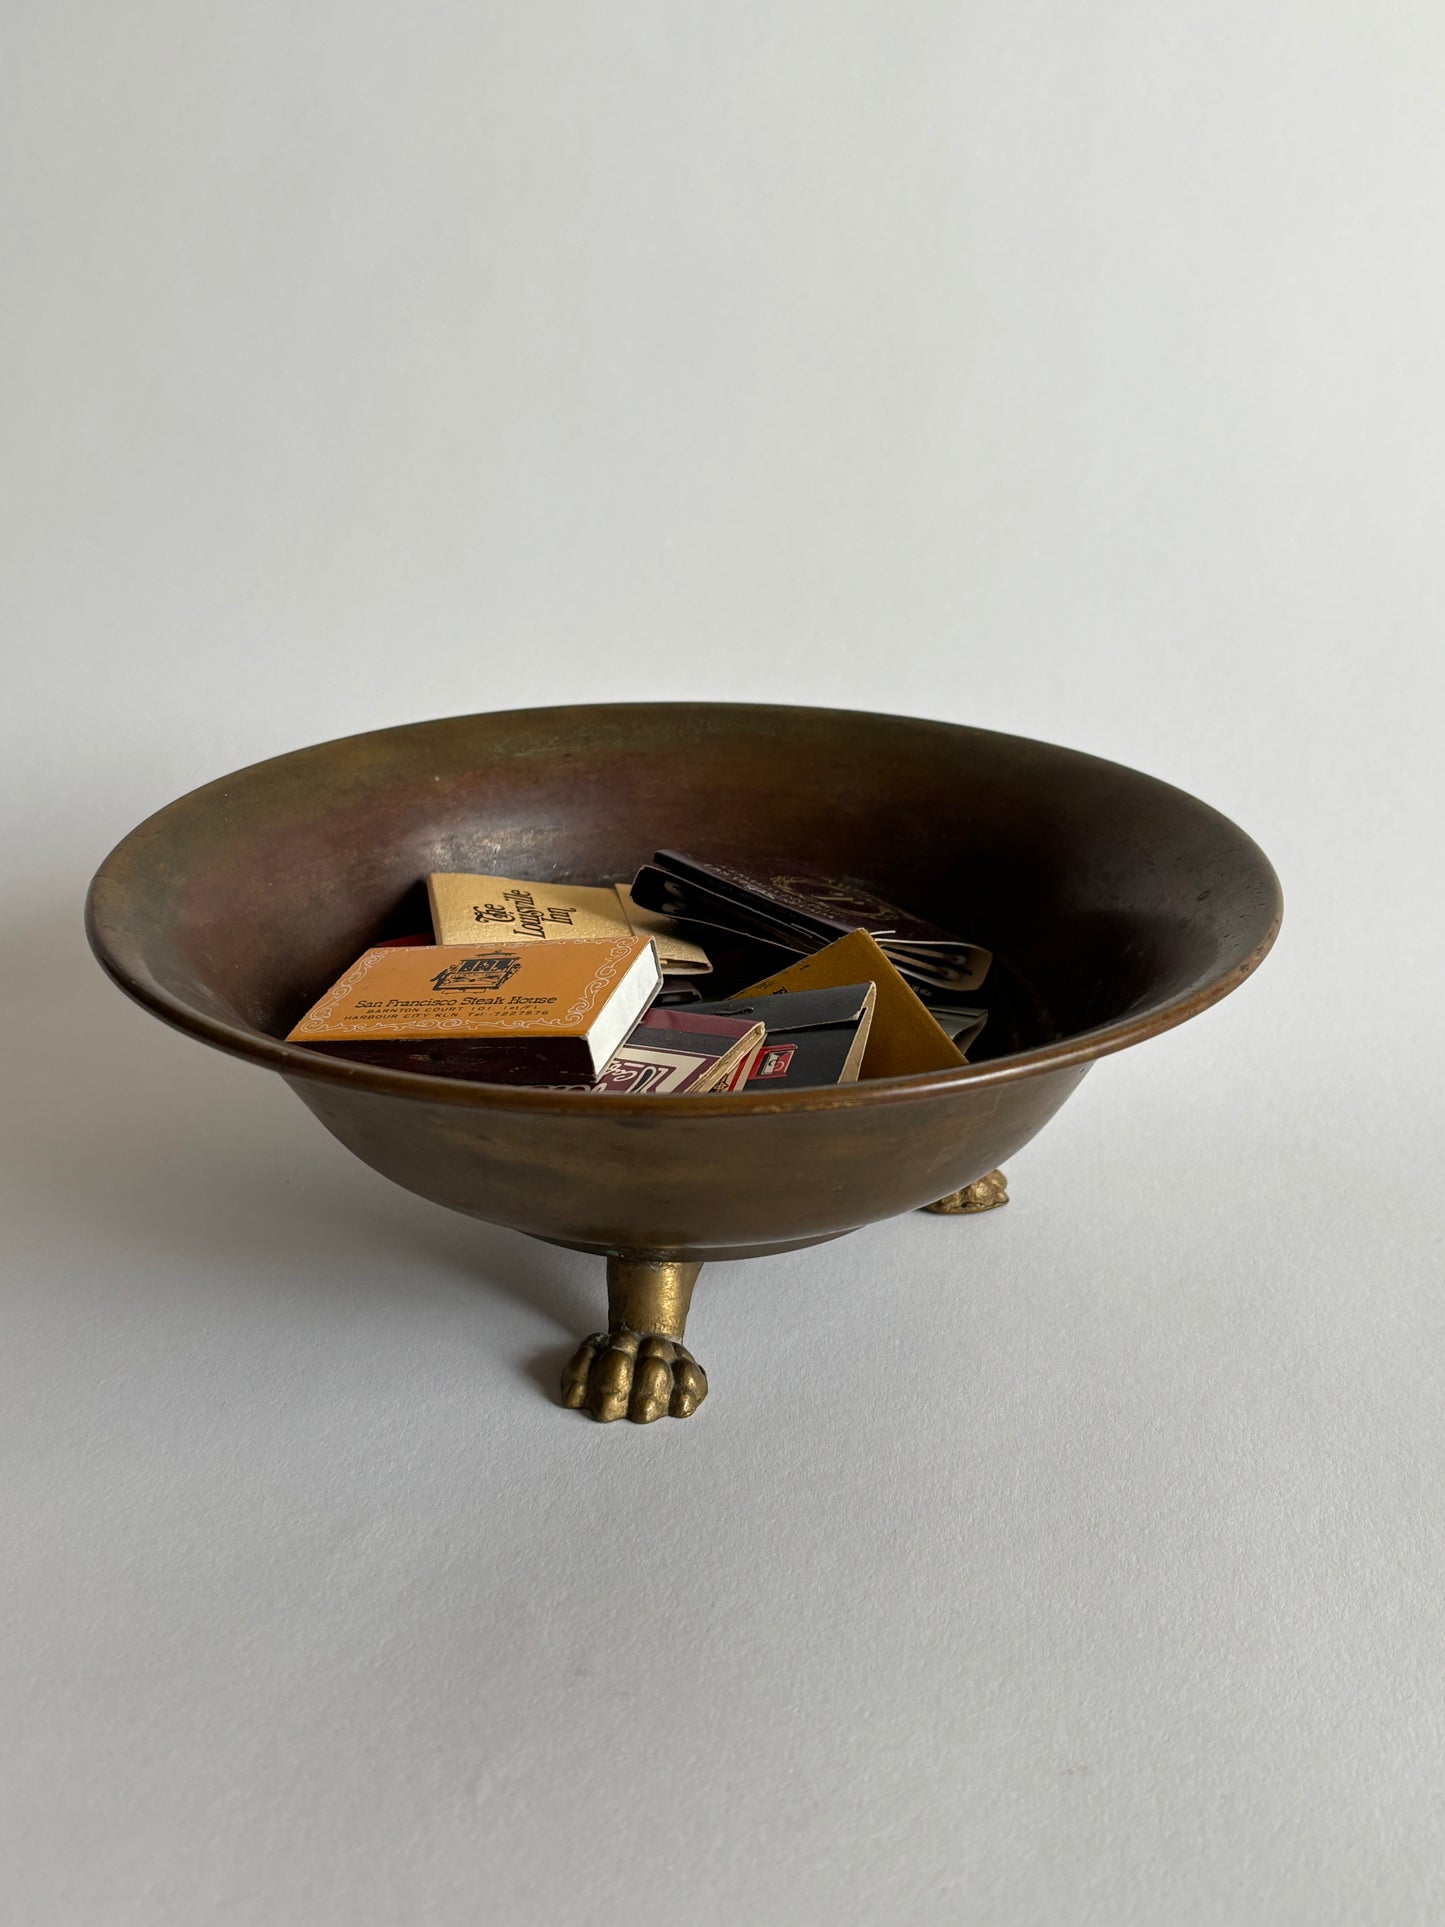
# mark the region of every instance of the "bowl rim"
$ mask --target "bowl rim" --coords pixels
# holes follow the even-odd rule
[[[529,706],[422,719],[330,738],[259,760],[184,793],[137,824],[103,859],[88,888],[85,910],[86,936],[101,967],[120,989],[165,1023],[227,1053],[302,1080],[430,1103],[558,1114],[648,1118],[741,1118],[806,1111],[832,1111],[948,1097],[961,1091],[999,1087],[1040,1075],[1076,1069],[1174,1028],[1222,1000],[1254,973],[1272,948],[1282,924],[1283,904],[1280,882],[1265,852],[1239,826],[1199,798],[1145,771],[1047,740],[938,719],[828,706],[707,702],[649,702]],[[159,983],[124,928],[122,910],[142,848],[168,818],[189,808],[196,799],[264,769],[345,742],[497,716],[560,716],[585,710],[730,712],[766,715],[848,716],[918,724],[1046,748],[1154,784],[1213,816],[1232,833],[1272,903],[1268,923],[1251,949],[1205,981],[1150,1009],[1005,1057],[937,1071],[787,1092],[644,1096],[494,1084],[391,1069],[334,1058],[197,1009]]]

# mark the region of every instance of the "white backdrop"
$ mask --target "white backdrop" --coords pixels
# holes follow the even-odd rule
[[[1440,820],[1445,16],[1426,0],[1131,0],[501,4],[12,0],[3,19],[3,564],[7,1258],[0,1384],[5,1612],[0,1911],[27,1927],[524,1923],[1413,1923],[1442,1917],[1442,1593]],[[548,1402],[570,1340],[596,1323],[601,1266],[428,1208],[348,1160],[278,1083],[166,1032],[105,985],[78,937],[87,875],[136,819],[198,781],[304,742],[427,714],[611,696],[806,700],[934,715],[1062,740],[1163,774],[1236,816],[1274,856],[1287,890],[1286,935],[1257,981],[1194,1025],[1104,1065],[1012,1171],[1013,1205],[976,1222],[910,1217],[817,1252],[705,1272],[690,1331],[714,1394],[691,1424],[600,1428]]]

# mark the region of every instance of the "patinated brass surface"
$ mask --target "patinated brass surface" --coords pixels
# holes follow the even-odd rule
[[[972,1215],[997,1208],[1008,1203],[1007,1181],[1004,1172],[996,1170],[981,1178],[923,1207],[928,1212],[945,1215]]]
[[[340,739],[241,770],[170,805],[126,837],[98,871],[87,908],[91,943],[112,978],[154,1013],[205,1042],[277,1071],[327,1128],[375,1170],[446,1207],[598,1255],[688,1264],[795,1249],[963,1192],[1013,1156],[1053,1114],[1096,1060],[1194,1016],[1235,988],[1267,954],[1279,922],[1279,885],[1259,848],[1215,810],[1153,778],[1067,749],[965,727],[856,712],[743,705],[623,704],[458,717]],[[454,869],[584,883],[625,878],[663,844],[744,859],[795,851],[820,868],[872,883],[927,918],[972,934],[995,950],[988,1028],[968,1067],[823,1089],[662,1099],[490,1086],[329,1059],[284,1041],[285,1032],[352,960],[375,939],[425,926],[424,875]]]

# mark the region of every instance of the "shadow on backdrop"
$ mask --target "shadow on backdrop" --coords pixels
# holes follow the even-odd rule
[[[328,1138],[278,1079],[177,1034],[134,1005],[105,977],[88,950],[75,903],[9,918],[0,946],[0,996],[12,1022],[0,1142],[13,1198],[10,1222],[97,1254],[123,1248],[129,1266],[153,1252],[158,1263],[196,1262],[197,1276],[213,1278],[222,1253],[227,1290],[334,1293],[351,1298],[405,1290],[447,1294],[458,1285],[525,1303],[557,1328],[557,1344],[526,1367],[552,1398],[562,1362],[581,1334],[595,1327],[600,1307],[594,1263],[416,1199],[361,1166]]]

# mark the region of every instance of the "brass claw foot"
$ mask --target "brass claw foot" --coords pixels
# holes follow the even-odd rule
[[[664,1416],[689,1417],[707,1395],[707,1378],[684,1345],[665,1337],[624,1331],[594,1334],[583,1342],[563,1372],[562,1401],[570,1409],[585,1409],[603,1423],[626,1417],[636,1423],[649,1423]]]
[[[707,1396],[707,1377],[682,1342],[692,1291],[701,1263],[662,1259],[608,1258],[609,1330],[586,1338],[570,1360],[562,1376],[561,1401],[570,1409],[585,1409],[603,1423],[626,1417],[636,1423],[649,1423],[664,1416],[689,1417]]]
[[[995,1170],[971,1184],[921,1208],[931,1213],[940,1214],[974,1214],[990,1210],[1006,1204],[1008,1200],[1006,1176],[1002,1171]]]

